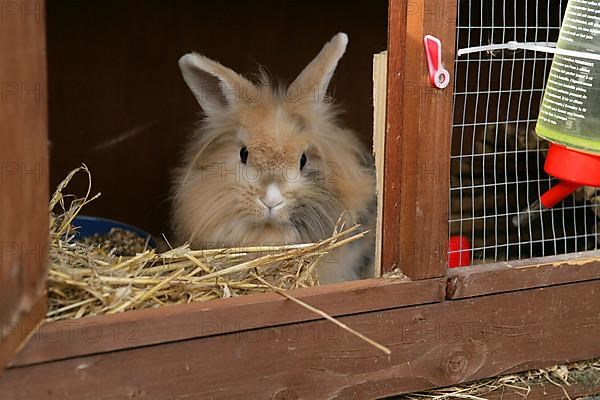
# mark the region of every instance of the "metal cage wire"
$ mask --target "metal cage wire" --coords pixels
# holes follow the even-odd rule
[[[600,199],[597,191],[590,188],[580,190],[551,209],[532,212],[524,218],[525,224],[517,225],[511,221],[557,182],[544,173],[543,166],[547,143],[537,137],[534,131],[540,104],[552,60],[552,55],[528,50],[498,50],[456,56],[453,111],[449,227],[450,235],[460,235],[469,239],[471,248],[471,264],[554,255],[599,248]],[[457,8],[456,49],[511,41],[526,42],[556,42],[568,0],[516,0],[512,1],[460,0]]]

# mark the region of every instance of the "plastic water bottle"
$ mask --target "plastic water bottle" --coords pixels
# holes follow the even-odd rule
[[[526,210],[513,218],[513,225],[522,225],[532,216],[540,216],[535,211],[552,207],[581,186],[600,187],[600,61],[581,56],[581,54],[600,54],[600,0],[569,0],[556,48],[576,52],[573,56],[558,53],[554,56],[536,127],[537,134],[551,142],[544,167],[545,172],[561,181],[545,193]]]
[[[536,129],[538,135],[554,143],[573,149],[600,155],[600,61],[555,54],[542,103]],[[572,50],[584,53],[600,54],[600,1],[578,0],[570,0],[563,20],[557,45],[559,49]]]

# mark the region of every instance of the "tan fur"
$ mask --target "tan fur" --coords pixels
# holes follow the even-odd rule
[[[337,34],[286,90],[277,87],[264,78],[257,84],[251,83],[231,70],[202,56],[194,54],[182,57],[180,64],[185,79],[205,112],[205,119],[200,123],[187,152],[183,167],[178,171],[174,192],[174,227],[180,241],[187,241],[197,248],[249,245],[287,244],[322,240],[330,235],[337,220],[344,212],[349,222],[358,221],[371,230],[374,225],[374,177],[370,155],[351,132],[338,125],[336,107],[323,95],[339,59],[343,55],[347,41],[345,34]],[[319,266],[319,275],[323,283],[358,278],[364,274],[365,262],[373,258],[372,237],[342,249]],[[262,202],[269,198],[271,192],[283,204],[270,211]],[[240,150],[244,146],[248,151],[247,163],[240,162]],[[301,171],[299,162],[304,152],[308,161]]]

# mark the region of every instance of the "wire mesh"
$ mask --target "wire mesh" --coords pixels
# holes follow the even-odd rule
[[[460,235],[469,239],[471,247],[471,262],[475,264],[569,253],[599,248],[600,194],[593,188],[583,188],[550,210],[540,210],[527,214],[520,225],[513,223],[514,217],[533,203],[557,181],[544,173],[543,166],[548,145],[534,133],[537,116],[552,59],[551,55],[527,50],[501,50],[467,54],[455,60],[454,116],[452,137],[449,230],[451,235]],[[460,0],[457,8],[456,49],[511,41],[526,42],[556,42],[568,0]]]

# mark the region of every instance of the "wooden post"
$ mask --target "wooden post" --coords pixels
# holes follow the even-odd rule
[[[0,75],[2,79],[0,114],[0,325],[0,371],[12,358],[19,345],[46,315],[46,295],[45,290],[47,258],[48,226],[47,110],[47,96],[45,51],[44,2],[40,0],[2,3],[2,20],[0,31]]]
[[[455,42],[456,0],[391,0],[389,8],[387,128],[386,135],[384,205],[382,271],[386,272],[398,267],[412,279],[422,279],[445,276],[448,235],[448,207],[450,152]],[[451,74],[450,86],[441,90],[433,87],[430,82],[424,50],[423,37],[429,33],[442,41],[442,61]]]

